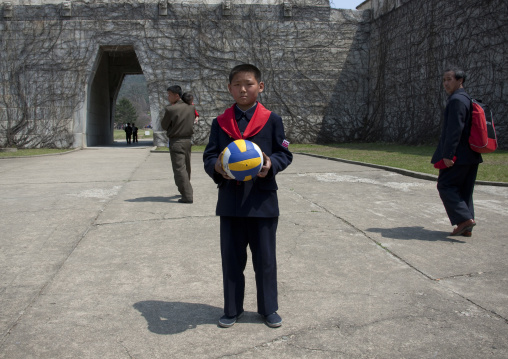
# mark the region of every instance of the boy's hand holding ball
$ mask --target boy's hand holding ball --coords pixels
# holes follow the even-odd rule
[[[257,176],[262,178],[267,176],[268,173],[271,167],[271,161],[269,157],[263,152],[263,165],[260,171],[257,175]]]
[[[224,170],[222,166],[222,162],[223,152],[221,152],[215,164],[215,171],[222,175],[225,179],[231,179]]]

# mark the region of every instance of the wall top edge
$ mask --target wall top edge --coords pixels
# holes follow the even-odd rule
[[[330,0],[181,0],[177,1],[171,0],[0,0],[0,8],[3,8],[7,6],[36,6],[61,4],[65,2],[70,2],[71,4],[82,5],[118,4],[124,3],[143,4],[157,4],[166,2],[168,4],[218,5],[229,1],[231,5],[280,5],[288,3],[294,6],[311,7],[317,6],[330,8]],[[351,11],[361,11],[370,9],[370,0],[366,0],[363,4],[369,4],[364,6],[358,6],[357,9]],[[332,8],[335,10],[350,10],[348,9]]]
[[[12,6],[26,6],[35,5],[58,4],[65,2],[70,2],[76,4],[99,4],[138,3],[156,4],[163,2],[170,4],[202,4],[206,5],[221,4],[228,1],[233,5],[235,4],[242,5],[250,5],[254,4],[263,5],[278,5],[289,2],[293,5],[302,6],[330,6],[329,0],[181,0],[177,1],[171,0],[1,0],[0,4],[4,5],[9,2]]]

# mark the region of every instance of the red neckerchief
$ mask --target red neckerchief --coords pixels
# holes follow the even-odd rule
[[[225,110],[223,114],[217,117],[217,121],[220,126],[228,135],[236,140],[239,139],[246,139],[251,137],[257,134],[264,126],[268,120],[270,116],[271,112],[259,103],[258,103],[254,113],[247,126],[242,136],[239,129],[235,116],[235,104],[231,107]]]

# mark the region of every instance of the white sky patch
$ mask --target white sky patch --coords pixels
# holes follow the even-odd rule
[[[335,182],[358,183],[363,183],[382,186],[400,190],[404,192],[408,192],[413,187],[420,187],[424,185],[422,183],[408,182],[382,182],[372,179],[354,176],[348,175],[340,175],[336,173],[306,173],[304,174],[299,174],[299,176],[310,176],[315,177],[318,181],[325,182]]]

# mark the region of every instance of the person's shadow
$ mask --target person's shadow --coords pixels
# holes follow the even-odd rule
[[[146,320],[150,331],[157,334],[167,335],[180,333],[190,329],[195,329],[198,325],[209,324],[214,324],[218,326],[218,319],[224,314],[223,309],[205,304],[180,302],[170,302],[150,300],[135,303],[133,307],[140,312]],[[246,323],[262,322],[255,313],[247,313],[239,320]]]
[[[437,241],[446,241],[456,243],[467,243],[463,241],[455,238],[459,238],[461,237],[449,238],[449,232],[438,231],[434,231],[426,229],[420,226],[415,226],[411,227],[382,228],[369,228],[365,231],[371,232],[375,232],[380,233],[383,237],[388,238],[403,240],[414,240]]]
[[[158,196],[142,197],[130,199],[125,200],[125,201],[130,202],[168,202],[166,203],[177,202],[181,197],[181,195],[176,195],[168,197],[162,196]]]

